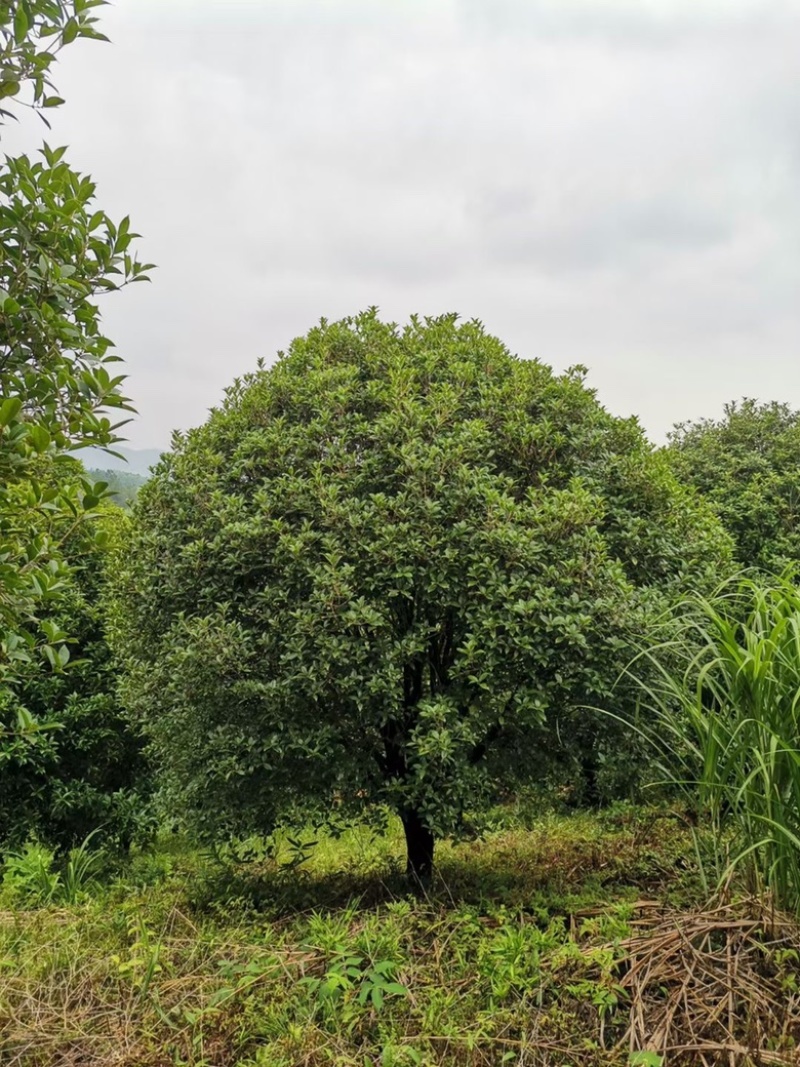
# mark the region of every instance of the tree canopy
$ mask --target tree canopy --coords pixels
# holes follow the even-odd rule
[[[133,235],[127,218],[116,224],[94,204],[95,184],[69,167],[64,148],[44,145],[36,158],[7,156],[0,166],[0,682],[13,676],[42,649],[54,663],[64,661],[69,651],[36,622],[44,605],[62,589],[65,573],[62,545],[54,529],[64,530],[64,515],[76,522],[97,504],[105,488],[57,472],[72,450],[85,445],[112,446],[131,406],[122,393],[123,376],[116,373],[112,342],[102,332],[97,296],[147,276],[147,268],[132,256]],[[15,116],[8,109],[17,103],[45,114],[62,103],[50,80],[58,51],[80,38],[102,39],[94,12],[106,0],[21,0],[0,5],[0,123]],[[39,477],[40,459],[47,459],[47,485]]]
[[[636,421],[614,418],[603,409],[577,369],[559,376],[536,360],[519,360],[476,322],[414,318],[405,328],[384,324],[373,311],[333,324],[321,323],[269,368],[237,381],[203,427],[178,436],[138,496],[130,540],[120,557],[115,637],[126,668],[125,698],[150,739],[166,803],[206,833],[267,831],[296,817],[342,818],[384,805],[398,812],[406,829],[410,872],[423,877],[431,868],[434,836],[454,830],[463,812],[509,784],[538,778],[548,759],[580,737],[588,746],[600,728],[580,707],[608,703],[616,678],[656,611],[685,586],[708,587],[730,560],[730,541],[702,503],[679,486],[662,457],[654,454]]]
[[[800,414],[781,402],[761,403],[748,398],[725,405],[723,419],[707,419],[679,424],[671,434],[668,455],[675,471],[682,480],[696,487],[711,504],[734,540],[737,561],[744,567],[755,567],[768,572],[779,572],[800,562]]]

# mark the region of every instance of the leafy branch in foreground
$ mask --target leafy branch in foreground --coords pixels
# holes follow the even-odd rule
[[[115,372],[112,342],[102,332],[97,297],[147,277],[149,266],[139,263],[131,251],[135,236],[127,218],[116,224],[94,204],[95,186],[91,179],[71,169],[64,158],[66,149],[43,146],[40,159],[6,157],[0,168],[0,683],[12,681],[32,658],[41,654],[60,667],[68,657],[67,649],[39,626],[40,608],[61,594],[67,569],[62,552],[64,534],[98,504],[107,487],[76,476],[69,452],[88,444],[110,449],[119,439],[118,433],[132,407],[122,391],[124,376]],[[79,37],[104,39],[96,30],[93,12],[103,0],[22,0],[0,5],[0,98],[38,108],[50,108],[62,101],[52,94],[51,69],[56,52]],[[14,116],[8,110],[0,110],[0,122]]]
[[[80,38],[108,41],[106,37],[96,29],[97,19],[93,12],[106,4],[106,0],[7,0],[0,4],[0,98],[38,110],[57,108],[64,102],[57,92],[50,78],[51,68],[62,48]],[[6,119],[15,117],[10,111],[0,109],[0,117]]]

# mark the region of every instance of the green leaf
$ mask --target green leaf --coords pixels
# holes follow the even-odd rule
[[[17,8],[14,18],[14,35],[16,44],[22,44],[28,31],[29,26],[28,17],[23,4],[18,0]]]
[[[0,427],[5,427],[18,415],[22,408],[22,400],[18,397],[9,397],[0,404]]]
[[[17,726],[20,731],[24,733],[33,731],[36,725],[36,721],[27,709],[20,706],[17,710]]]
[[[49,446],[51,442],[51,437],[49,433],[43,426],[34,424],[28,427],[28,435],[35,449],[39,453],[43,453]]]
[[[79,24],[74,18],[70,18],[65,25],[62,34],[62,39],[64,44],[70,44],[77,38],[79,31]]]
[[[390,982],[383,986],[385,993],[400,996],[408,996],[408,989],[402,984],[395,982]]]

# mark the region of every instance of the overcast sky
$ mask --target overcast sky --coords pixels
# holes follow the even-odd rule
[[[788,0],[117,0],[102,24],[114,44],[77,43],[64,52],[55,81],[68,103],[55,115],[51,143],[71,145],[70,160],[98,181],[98,205],[115,215],[131,214],[143,258],[160,264],[151,286],[136,286],[105,301],[107,327],[130,371],[129,389],[141,413],[128,433],[133,447],[167,446],[172,428],[198,424],[233,379],[316,323],[378,305],[385,317],[403,322],[412,312],[478,317],[516,353],[561,367],[584,362],[603,402],[616,414],[636,413],[656,440],[677,420],[719,414],[724,401],[743,395],[800,402],[800,1]]]

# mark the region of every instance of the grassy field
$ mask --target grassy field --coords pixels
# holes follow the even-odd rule
[[[421,899],[408,894],[400,876],[402,853],[399,826],[383,839],[364,831],[321,842],[300,866],[288,842],[277,857],[238,865],[191,849],[176,836],[134,857],[125,869],[93,883],[91,867],[65,872],[55,884],[45,858],[34,854],[5,873],[0,920],[0,1062],[6,1067],[318,1067],[430,1067],[434,1065],[571,1065],[796,1063],[800,945],[793,926],[732,891],[712,905],[697,865],[693,834],[681,817],[668,811],[622,808],[600,815],[546,815],[532,822],[511,811],[483,839],[440,847],[436,885]]]

